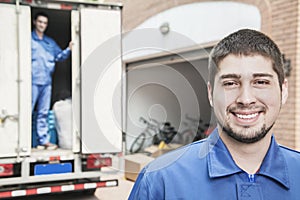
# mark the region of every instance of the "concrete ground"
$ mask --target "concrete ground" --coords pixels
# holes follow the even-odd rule
[[[134,182],[126,180],[125,179],[125,178],[121,176],[120,178],[120,175],[118,179],[119,181],[119,185],[118,187],[114,187],[108,188],[110,187],[102,188],[98,188],[95,193],[95,196],[100,200],[124,200],[128,199],[128,197],[133,186]]]

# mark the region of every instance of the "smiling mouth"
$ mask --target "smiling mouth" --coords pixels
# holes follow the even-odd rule
[[[246,119],[247,120],[252,119],[258,116],[259,114],[259,112],[255,112],[257,113],[247,114],[241,114],[233,113],[235,116],[241,119]]]
[[[263,106],[249,106],[237,105],[228,108],[227,111],[233,115],[238,119],[245,121],[249,121],[257,119],[261,113],[265,113],[266,112],[266,108]]]

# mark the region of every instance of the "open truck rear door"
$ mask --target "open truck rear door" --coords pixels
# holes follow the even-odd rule
[[[31,67],[31,49],[30,47],[31,35],[30,6],[17,6],[9,4],[3,4],[0,8],[0,27],[2,27],[2,31],[0,31],[0,63],[1,67],[0,78],[0,95],[1,93],[0,103],[0,157],[12,157],[30,154],[31,146],[31,136],[27,133],[31,132]]]
[[[121,105],[121,85],[122,73],[121,50],[121,14],[120,10],[102,10],[90,8],[81,8],[79,14],[80,14],[81,58],[81,111],[81,135],[82,141],[81,146],[83,154],[87,154],[105,152],[122,152]]]

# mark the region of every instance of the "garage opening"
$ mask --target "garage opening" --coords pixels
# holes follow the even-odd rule
[[[141,134],[145,133],[145,140],[139,151],[143,151],[143,149],[153,144],[153,136],[159,132],[147,128],[147,122],[159,126],[168,121],[177,132],[177,136],[173,137],[171,143],[178,143],[183,145],[205,137],[215,127],[215,123],[208,99],[206,85],[208,78],[208,56],[212,46],[205,48],[195,48],[175,53],[168,53],[161,55],[150,56],[147,58],[128,60],[126,64],[126,145],[127,151],[133,151],[131,148]]]

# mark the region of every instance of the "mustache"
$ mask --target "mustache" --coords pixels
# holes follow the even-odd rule
[[[229,112],[245,111],[251,111],[249,112],[254,111],[265,112],[266,110],[267,109],[263,106],[251,105],[252,106],[246,105],[239,104],[231,106],[230,106],[226,109],[228,113]]]

